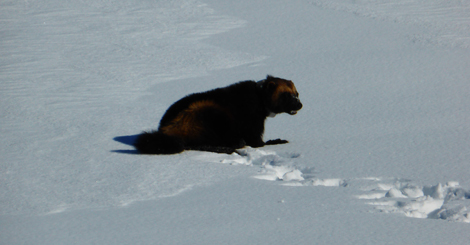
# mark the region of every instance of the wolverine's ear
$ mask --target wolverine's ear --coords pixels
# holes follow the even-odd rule
[[[269,91],[274,91],[277,86],[276,85],[276,81],[275,83],[276,78],[270,75],[267,75],[267,78],[263,80],[257,82],[257,86],[260,88],[265,89]]]
[[[266,79],[265,80],[265,84],[262,86],[265,88],[269,91],[274,91],[277,86],[276,82],[277,78],[272,76],[268,74]]]

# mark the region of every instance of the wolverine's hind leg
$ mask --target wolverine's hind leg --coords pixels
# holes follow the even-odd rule
[[[186,150],[198,150],[222,153],[232,153],[236,149],[241,148],[245,146],[245,142],[239,132],[239,128],[229,110],[213,101],[207,101],[197,101],[189,105],[187,109],[183,110],[171,121],[160,126],[159,131],[167,135],[180,139],[183,143]]]
[[[191,149],[195,149],[223,153],[230,153],[237,149],[245,146],[245,142],[239,132],[238,126],[230,113],[222,107],[215,104],[209,104],[211,105],[200,109],[196,116],[198,123],[201,127],[200,136],[197,141],[192,142],[189,146]]]

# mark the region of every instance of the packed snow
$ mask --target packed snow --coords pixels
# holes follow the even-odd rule
[[[470,0],[410,0],[352,1],[348,0],[238,1],[190,0],[78,1],[0,1],[0,130],[3,138],[0,148],[0,244],[439,244],[467,244],[470,237],[470,129]],[[264,139],[287,139],[289,144],[240,149],[232,155],[193,151],[172,155],[139,155],[131,145],[140,131],[158,128],[159,120],[170,105],[185,95],[224,86],[243,80],[262,80],[267,74],[293,80],[304,106],[295,116],[281,115],[267,119]]]

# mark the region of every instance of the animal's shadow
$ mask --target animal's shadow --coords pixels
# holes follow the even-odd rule
[[[118,136],[112,139],[115,141],[131,146],[133,146],[134,143],[136,139],[139,135],[129,135],[125,136]],[[113,152],[127,154],[137,154],[140,153],[136,150],[114,150],[110,152]]]

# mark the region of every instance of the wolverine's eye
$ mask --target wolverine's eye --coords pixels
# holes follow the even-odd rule
[[[285,92],[281,94],[281,99],[283,99],[285,101],[289,101],[293,99],[296,100],[298,100],[298,93],[292,94],[294,93]]]
[[[287,92],[285,92],[281,94],[281,98],[285,100],[291,98],[292,96],[293,95]]]

